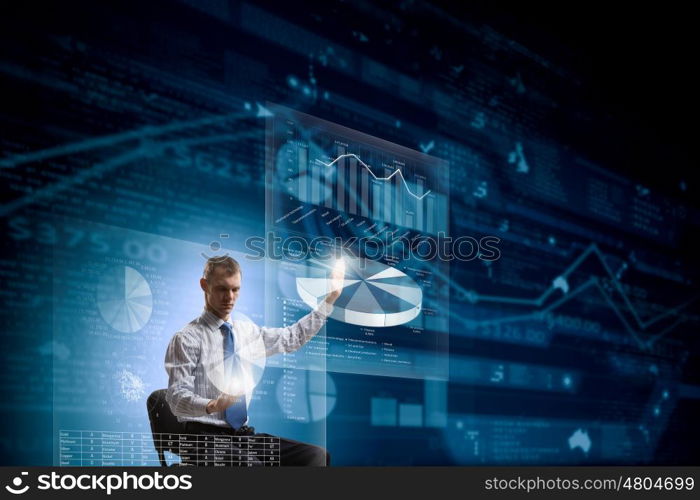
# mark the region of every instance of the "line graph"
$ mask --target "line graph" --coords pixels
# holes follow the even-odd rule
[[[268,120],[266,134],[267,156],[266,169],[271,174],[270,207],[273,214],[270,220],[274,221],[286,216],[299,202],[320,208],[316,216],[304,219],[304,231],[325,232],[330,226],[352,232],[355,228],[346,223],[358,219],[367,225],[365,229],[381,223],[429,234],[447,233],[449,222],[449,164],[446,160],[331,122],[278,105],[269,105],[275,115]]]
[[[374,174],[371,167],[362,161],[358,155],[350,153],[340,155],[328,164],[317,158],[315,161],[327,167],[331,167],[339,161],[345,158],[354,158],[370,173],[375,180],[386,181],[390,180],[398,174],[401,178],[404,185],[408,193],[415,198],[420,201],[432,191],[428,190],[419,196],[411,191],[402,173],[401,169],[396,169],[391,175],[384,177],[379,177]]]
[[[163,151],[167,147],[175,145],[196,145],[225,142],[231,142],[256,137],[254,130],[235,134],[221,134],[214,136],[207,136],[199,138],[173,140],[160,142],[150,141],[136,146],[132,149],[128,149],[123,153],[110,157],[103,161],[95,163],[88,168],[78,171],[71,176],[67,176],[51,184],[39,188],[28,194],[0,206],[0,216],[5,217],[23,207],[39,201],[50,199],[59,193],[74,186],[127,165],[142,158],[146,158]]]
[[[653,335],[638,330],[644,330],[664,319],[678,314],[699,297],[696,296],[655,316],[643,320],[629,298],[616,274],[612,272],[603,254],[595,243],[591,243],[559,276],[552,280],[552,285],[538,297],[528,298],[488,295],[483,295],[473,290],[466,290],[454,281],[450,281],[450,286],[458,291],[471,303],[485,302],[529,306],[539,308],[529,313],[483,320],[473,320],[457,315],[451,310],[450,315],[457,319],[468,328],[542,319],[549,313],[587,290],[594,288],[600,292],[606,303],[620,320],[627,331],[641,348],[649,348],[659,339],[683,322],[689,319],[685,316],[680,316],[668,326]],[[616,304],[608,290],[601,284],[599,277],[593,276],[569,292],[567,278],[581,266],[589,256],[595,256],[601,263],[606,273],[610,277],[614,290],[620,294],[636,325],[631,324],[621,308]],[[545,306],[546,301],[558,290],[562,290],[563,296]],[[646,340],[641,336],[648,335]]]
[[[247,117],[245,113],[232,113],[223,115],[215,115],[188,121],[177,121],[161,125],[149,125],[132,130],[88,139],[31,152],[15,154],[0,160],[0,168],[11,168],[23,164],[92,150],[105,147],[111,147],[123,142],[134,140],[143,140],[150,137],[168,133],[178,132],[191,128],[206,126],[219,125],[232,120],[236,120]]]

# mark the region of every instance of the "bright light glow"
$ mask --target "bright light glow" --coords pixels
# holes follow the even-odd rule
[[[346,265],[344,258],[341,256],[334,262],[332,270],[330,276],[330,283],[329,281],[330,291],[336,291],[344,288],[345,284],[345,279],[344,281]]]

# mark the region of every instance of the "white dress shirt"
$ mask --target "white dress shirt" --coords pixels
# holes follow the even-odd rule
[[[230,427],[223,412],[206,413],[206,405],[210,400],[218,398],[222,392],[232,393],[227,388],[231,387],[223,378],[224,334],[220,328],[224,321],[206,310],[202,314],[175,334],[168,345],[165,358],[165,368],[169,376],[169,381],[166,399],[173,413],[180,422],[194,421],[224,427]],[[236,352],[241,360],[240,371],[243,378],[237,385],[246,396],[246,405],[250,403],[253,389],[261,374],[254,373],[256,366],[249,361],[280,353],[294,352],[302,346],[320,330],[334,307],[324,301],[314,310],[289,327],[279,328],[259,327],[250,321],[231,320]]]

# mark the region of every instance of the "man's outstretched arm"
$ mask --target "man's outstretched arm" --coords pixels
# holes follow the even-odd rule
[[[340,295],[344,286],[345,264],[341,258],[334,268],[329,281],[329,292],[323,302],[314,310],[289,327],[277,328],[259,327],[265,346],[267,356],[279,353],[287,353],[295,351],[305,344],[322,328],[333,309],[333,305]]]
[[[324,301],[313,311],[302,318],[294,324],[287,327],[281,328],[259,327],[261,335],[265,345],[265,349],[268,356],[279,353],[288,353],[296,351],[312,338],[322,328],[333,309],[333,305]]]

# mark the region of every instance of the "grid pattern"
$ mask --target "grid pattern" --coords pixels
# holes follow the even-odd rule
[[[60,430],[59,435],[59,466],[160,466],[157,449],[162,448],[171,450],[180,457],[180,465],[217,466],[280,466],[280,438],[272,436],[239,436],[184,434],[166,434],[73,430]]]

